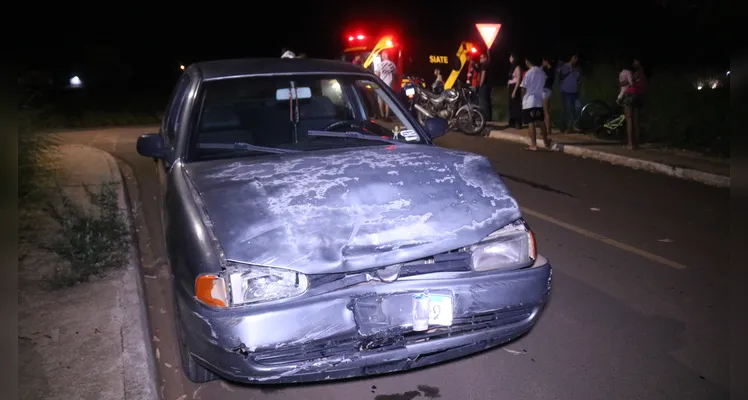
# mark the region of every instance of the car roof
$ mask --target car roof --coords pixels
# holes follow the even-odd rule
[[[361,67],[348,62],[334,60],[314,59],[262,58],[251,58],[249,59],[238,59],[207,61],[194,64],[191,68],[196,68],[200,71],[203,80],[213,80],[232,77],[243,76],[299,73],[300,74],[310,73],[333,74],[337,73],[348,74],[371,74]]]

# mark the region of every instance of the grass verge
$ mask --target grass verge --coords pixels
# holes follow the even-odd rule
[[[73,200],[70,196],[63,194],[57,203],[48,203],[47,212],[60,228],[56,235],[50,235],[54,238],[41,244],[43,248],[57,255],[59,260],[52,274],[44,278],[50,288],[68,287],[87,280],[93,276],[99,276],[110,270],[117,269],[125,266],[129,259],[129,251],[131,243],[131,231],[123,210],[118,205],[118,183],[105,183],[95,189],[89,186],[83,187],[91,207],[86,207]]]

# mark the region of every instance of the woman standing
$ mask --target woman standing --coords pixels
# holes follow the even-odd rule
[[[638,141],[640,133],[640,114],[643,103],[643,97],[645,93],[647,85],[647,78],[644,72],[643,66],[638,58],[634,58],[628,84],[623,91],[623,101],[628,141],[628,149],[633,150],[638,147]],[[619,82],[622,80],[626,70],[623,70],[619,76]],[[622,87],[627,82],[621,82]]]
[[[542,100],[544,115],[544,125],[549,136],[551,133],[551,122],[550,99],[555,78],[555,69],[551,57],[545,56],[542,60],[542,69],[546,76],[546,78],[543,91]]]
[[[509,60],[510,64],[510,70],[508,84],[507,82],[509,101],[509,118],[508,122],[510,127],[521,129],[522,125],[522,98],[520,90],[521,76],[521,69],[519,61],[514,54],[510,54]]]

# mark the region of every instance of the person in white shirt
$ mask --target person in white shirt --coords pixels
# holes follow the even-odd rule
[[[528,124],[529,133],[531,144],[526,150],[537,151],[536,125],[540,125],[541,132],[545,146],[550,150],[551,144],[546,127],[544,123],[543,98],[543,91],[546,80],[546,75],[538,65],[535,59],[528,57],[526,60],[526,65],[528,69],[520,85],[523,90],[522,107],[523,120]]]
[[[381,61],[375,71],[375,74],[380,77],[381,80],[391,88],[394,76],[397,71],[397,67],[394,62],[391,61],[387,52],[381,52]],[[386,103],[384,103],[380,96],[379,101],[380,111],[384,117],[385,121],[389,119],[389,109]]]

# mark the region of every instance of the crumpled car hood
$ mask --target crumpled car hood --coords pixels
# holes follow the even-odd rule
[[[377,146],[219,160],[185,164],[185,171],[194,183],[207,211],[212,227],[227,260],[264,266],[290,268],[307,274],[336,273],[381,267],[426,257],[470,245],[521,216],[518,205],[487,159],[478,155],[431,146],[405,145]]]

